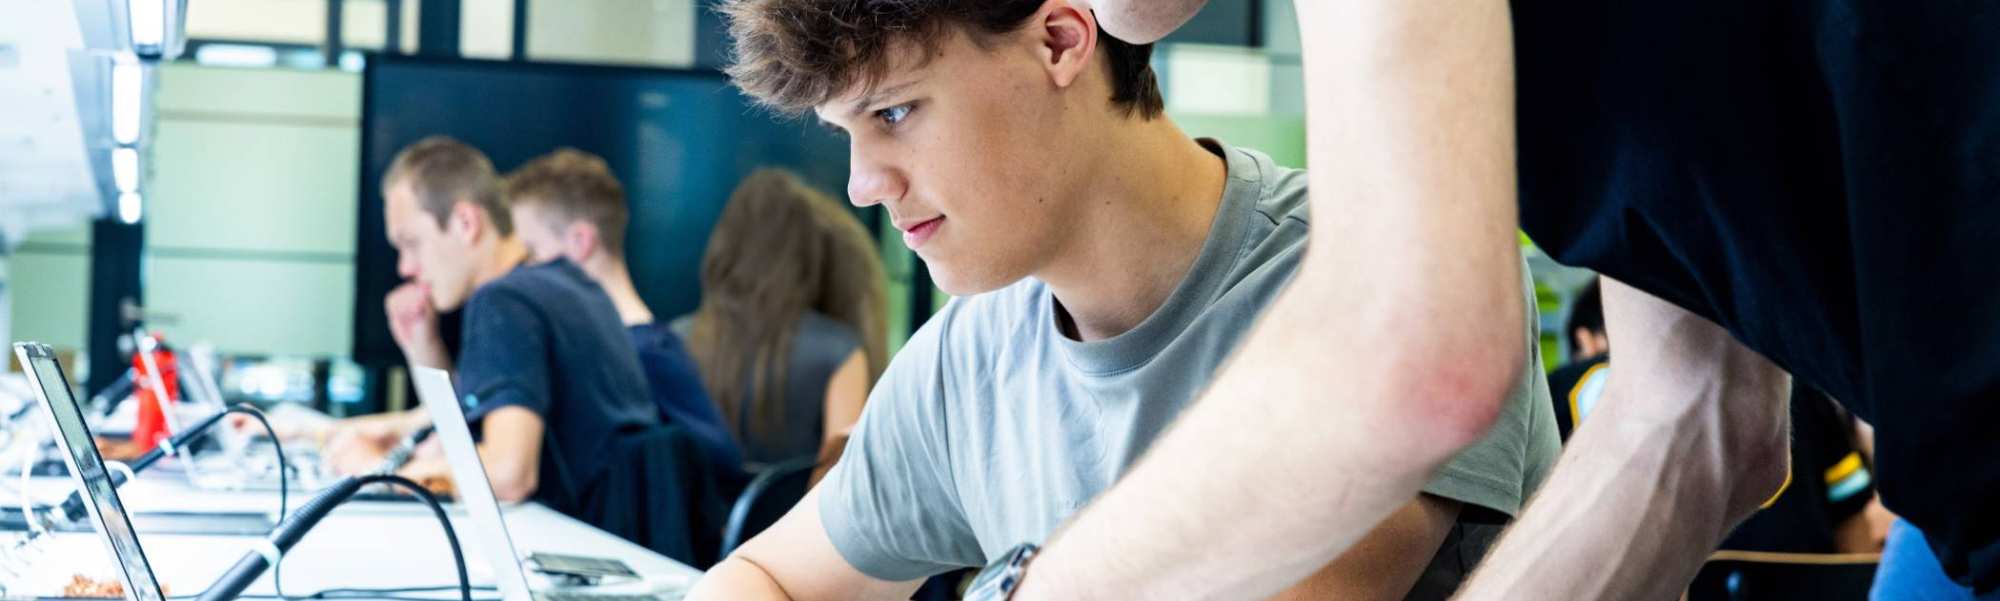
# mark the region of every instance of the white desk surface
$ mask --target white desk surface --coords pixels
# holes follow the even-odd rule
[[[449,546],[429,506],[419,502],[357,502],[338,507],[283,558],[283,586],[288,596],[334,588],[380,588],[456,586],[457,578]],[[697,570],[537,504],[528,503],[505,508],[504,515],[518,553],[537,551],[619,559],[646,577],[644,582],[608,583],[595,591],[626,592],[686,590],[700,574]],[[140,533],[140,540],[155,573],[171,596],[197,595],[253,548],[254,537],[170,535]],[[278,500],[276,491],[211,491],[194,489],[177,473],[147,473],[134,483],[121,487],[119,496],[129,511],[276,512]],[[32,584],[10,583],[8,595],[55,595],[77,574],[116,581],[116,567],[95,533],[48,534],[30,576]],[[495,583],[487,559],[493,548],[478,539],[465,510],[449,503],[445,506],[465,552],[468,572],[474,587]],[[67,477],[35,479],[31,492],[42,503],[57,503],[74,488]],[[247,596],[273,594],[270,571],[244,592]],[[293,492],[289,503],[294,510],[314,495]],[[475,598],[495,599],[499,593],[474,591]],[[1,536],[10,546],[19,534]],[[458,599],[455,587],[444,596]]]

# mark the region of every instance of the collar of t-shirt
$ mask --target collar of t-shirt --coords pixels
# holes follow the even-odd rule
[[[1051,337],[1056,340],[1072,364],[1086,375],[1106,375],[1126,371],[1143,365],[1185,330],[1217,296],[1238,258],[1245,227],[1256,208],[1260,187],[1260,171],[1253,158],[1244,152],[1215,140],[1203,138],[1198,141],[1225,159],[1226,183],[1216,214],[1198,257],[1165,302],[1134,329],[1110,338],[1087,342],[1078,341],[1062,333],[1058,321],[1058,304],[1052,297],[1044,306],[1052,308],[1043,320]]]

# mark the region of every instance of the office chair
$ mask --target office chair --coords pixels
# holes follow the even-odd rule
[[[769,465],[756,474],[738,497],[730,511],[723,534],[719,557],[726,557],[745,541],[772,525],[795,505],[807,493],[807,483],[816,464],[815,456],[802,456]]]

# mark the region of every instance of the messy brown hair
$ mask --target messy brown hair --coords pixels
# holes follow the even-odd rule
[[[548,212],[557,223],[566,224],[582,221],[596,228],[600,246],[613,257],[623,257],[629,213],[622,185],[602,158],[580,150],[565,147],[531,160],[508,175],[503,185],[504,196],[509,206],[533,206]]]
[[[512,234],[512,219],[502,203],[495,169],[485,154],[473,147],[448,136],[434,135],[422,139],[402,149],[394,158],[383,179],[384,193],[406,179],[411,183],[420,207],[435,218],[440,227],[444,227],[453,206],[461,200],[472,202],[485,213],[502,236]]]
[[[752,173],[734,190],[711,235],[701,267],[702,300],[692,319],[686,342],[706,388],[733,431],[748,434],[747,446],[774,439],[783,429],[790,352],[798,325],[806,311],[815,311],[855,330],[869,365],[870,387],[886,363],[886,273],[873,241],[855,217],[830,196],[810,187],[790,172],[766,168]]]
[[[798,114],[836,98],[857,84],[869,92],[882,82],[892,65],[892,52],[908,47],[922,51],[914,55],[926,61],[955,30],[965,30],[977,43],[1017,30],[1046,0],[725,0],[717,9],[727,19],[734,46],[732,61],[726,70],[738,87],[762,104],[785,113]],[[1098,30],[1098,47],[1108,60],[1112,90],[1111,103],[1127,115],[1153,119],[1163,112],[1164,102],[1150,63],[1152,44],[1129,44]]]

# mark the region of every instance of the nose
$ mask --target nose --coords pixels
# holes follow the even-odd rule
[[[847,192],[852,203],[860,208],[901,199],[907,192],[907,181],[899,171],[862,153],[857,150],[852,154],[850,175]]]
[[[397,271],[404,280],[412,280],[416,278],[418,274],[418,266],[412,252],[398,252]]]

